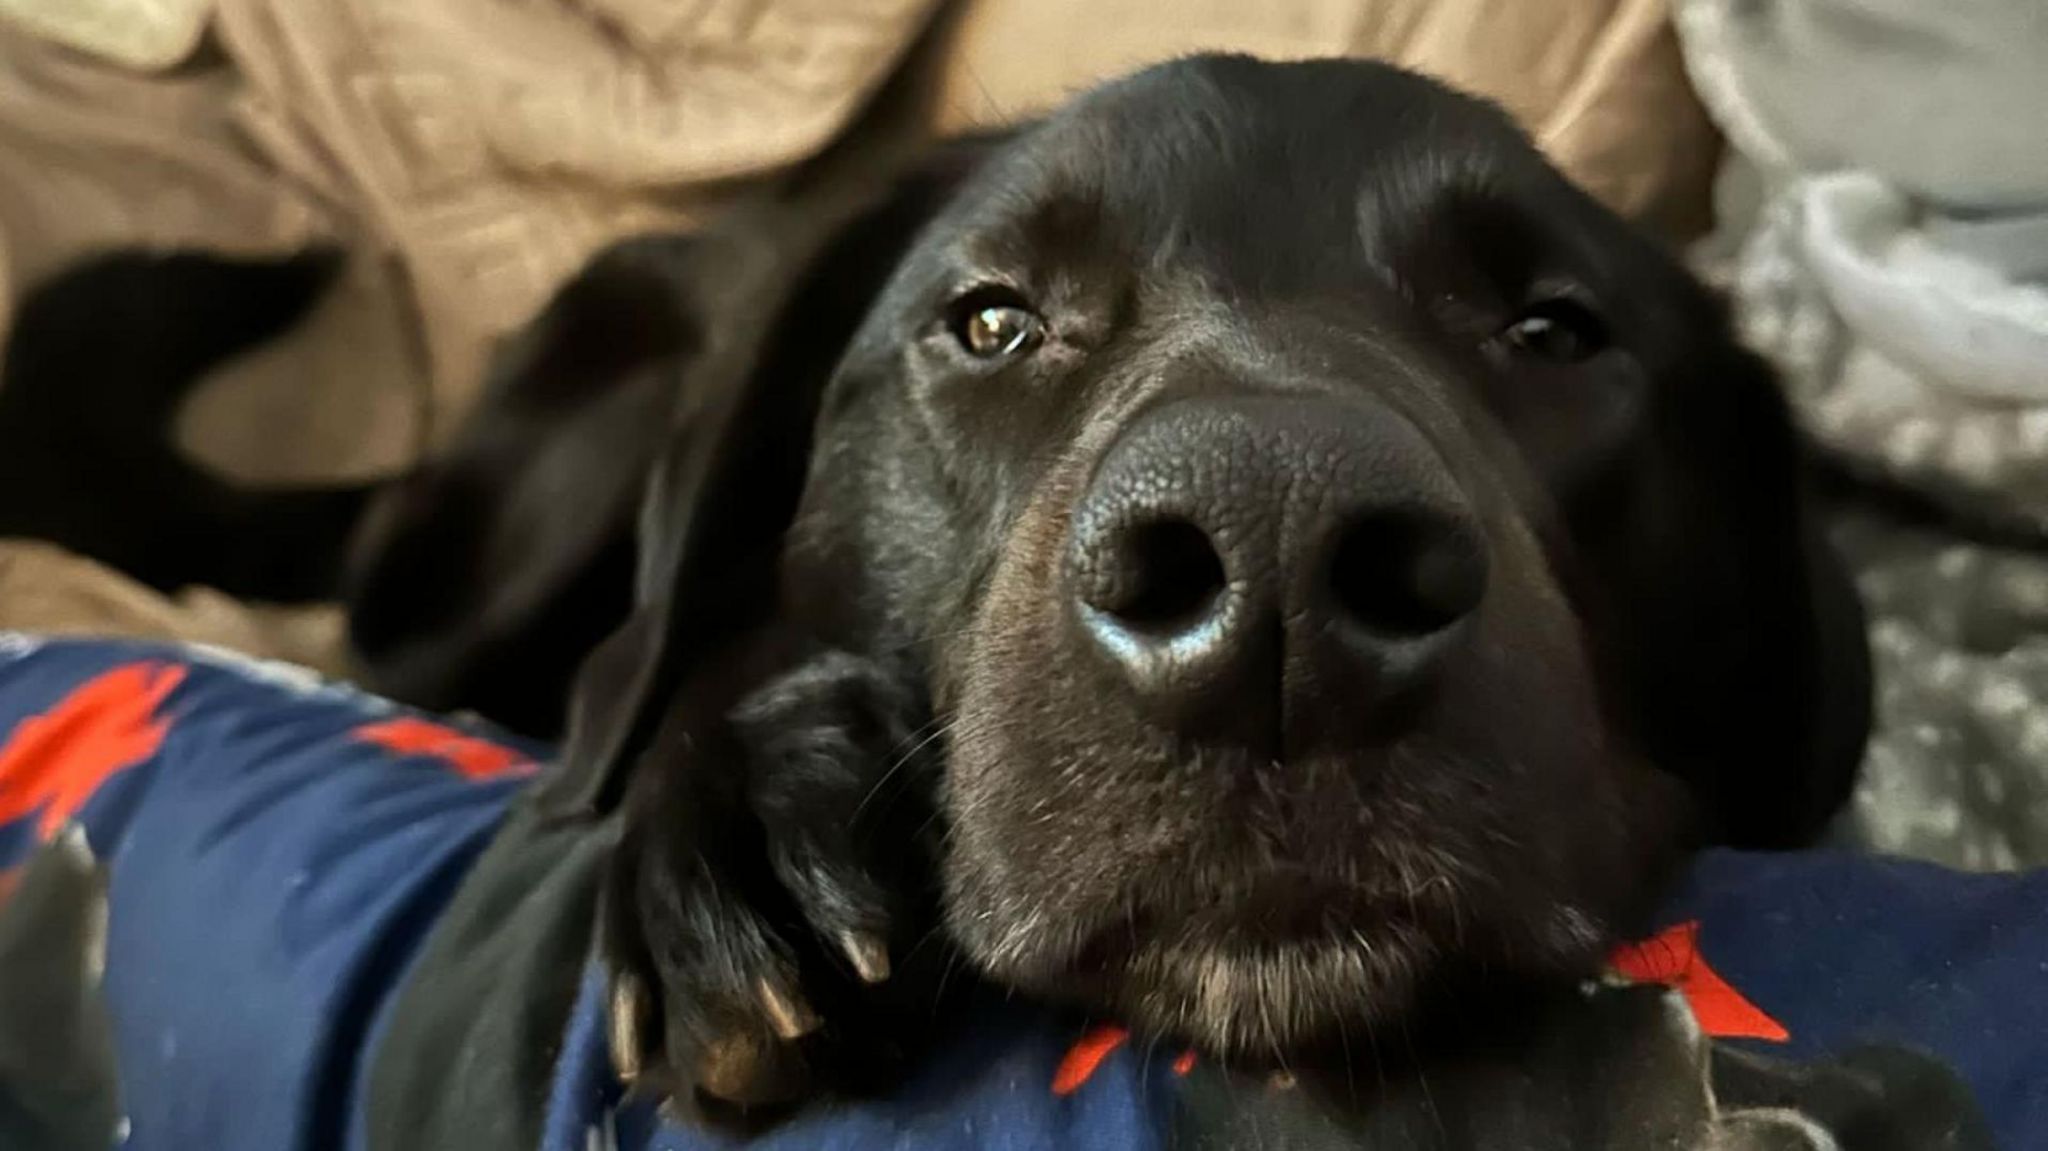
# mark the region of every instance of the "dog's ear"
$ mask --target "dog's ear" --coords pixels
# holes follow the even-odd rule
[[[1619,658],[1605,673],[1655,761],[1685,777],[1702,805],[1711,838],[1739,846],[1777,849],[1812,842],[1847,800],[1864,748],[1871,714],[1869,658],[1861,606],[1813,496],[1813,467],[1772,369],[1736,342],[1719,306],[1702,296],[1688,303],[1650,374],[1658,378],[1645,432],[1631,446],[1630,464],[1599,487],[1593,507],[1576,512],[1575,540],[1588,543],[1608,600],[1597,626]]]
[[[1807,781],[1796,797],[1805,810],[1793,812],[1789,823],[1762,829],[1761,839],[1800,843],[1817,837],[1850,799],[1867,750],[1874,717],[1873,674],[1869,635],[1869,619],[1849,568],[1829,538],[1822,503],[1810,495],[1802,501],[1802,550],[1811,615],[1809,671],[1812,705],[1803,728]]]
[[[783,540],[802,496],[818,403],[839,357],[916,234],[1001,137],[991,135],[938,146],[886,186],[797,192],[737,211],[703,236],[691,285],[706,340],[702,351],[673,366],[679,408],[640,505],[634,603],[627,621],[597,646],[576,676],[561,762],[540,790],[541,809],[554,818],[590,818],[616,807],[630,769],[691,675],[712,661],[729,658],[743,638],[773,629]]]
[[[433,710],[468,708],[533,735],[557,735],[575,664],[630,606],[631,530],[648,473],[665,442],[676,374],[704,352],[703,316],[688,296],[703,256],[694,237],[658,236],[625,241],[602,253],[557,294],[539,316],[498,350],[481,399],[454,439],[419,468],[377,495],[357,530],[345,585],[351,644],[363,680],[375,690]]]
[[[1763,627],[1782,620],[1783,631],[1751,650],[1750,683],[1780,683],[1783,694],[1762,703],[1760,732],[1767,734],[1780,724],[1788,742],[1781,768],[1773,769],[1773,755],[1731,756],[1715,815],[1725,839],[1737,846],[1771,849],[1804,846],[1820,838],[1850,799],[1865,752],[1873,716],[1873,684],[1867,616],[1849,569],[1829,536],[1829,520],[1813,446],[1799,433],[1773,370],[1748,350],[1734,350],[1724,361],[1727,371],[1745,374],[1752,394],[1759,395],[1750,424],[1769,419],[1777,442],[1770,450],[1781,459],[1792,480],[1774,499],[1756,497],[1755,504],[1776,503],[1762,547],[1773,549],[1784,578],[1766,581],[1753,593],[1765,602]],[[1729,467],[1747,466],[1739,455]]]
[[[1809,845],[1848,801],[1864,753],[1872,714],[1872,685],[1865,612],[1846,567],[1829,539],[1809,446],[1800,435],[1774,372],[1760,358],[1728,340],[1698,362],[1714,385],[1730,392],[1727,422],[1716,439],[1724,452],[1699,474],[1735,498],[1727,504],[1732,516],[1714,540],[1744,567],[1719,574],[1728,607],[1696,622],[1698,645],[1666,652],[1667,659],[1694,650],[1728,677],[1727,699],[1693,701],[1696,722],[1713,722],[1700,705],[1719,710],[1721,761],[1706,792],[1717,837],[1737,846],[1770,849]],[[1708,571],[1728,560],[1703,553],[1698,560]]]

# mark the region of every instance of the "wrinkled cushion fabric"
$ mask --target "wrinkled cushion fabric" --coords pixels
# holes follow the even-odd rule
[[[1097,3],[1092,0],[967,0],[956,19],[941,23],[931,64],[937,90],[933,108],[942,131],[1003,122],[1044,110],[1079,88],[1171,55],[1206,50],[1238,50],[1278,58],[1354,55],[1393,60],[1497,101],[1523,123],[1555,162],[1614,208],[1674,235],[1689,236],[1706,226],[1706,199],[1718,138],[1685,80],[1665,0],[1356,0],[1277,0],[1253,5],[1231,0],[1181,0],[1167,9],[1154,2]]]
[[[150,71],[168,69],[189,60],[203,40],[216,0],[0,0],[0,20],[7,20],[76,51],[93,54],[134,69]]]
[[[934,0],[715,0],[687,5],[640,3],[506,5],[485,0],[345,0],[313,6],[284,0],[224,0],[218,17],[223,40],[248,81],[242,109],[255,138],[368,224],[408,270],[435,382],[435,413],[443,430],[472,397],[491,342],[523,321],[601,246],[634,233],[684,227],[730,197],[736,178],[764,176],[813,154],[850,121],[915,38]]]
[[[209,158],[199,165],[212,181],[162,188],[150,169],[111,153],[57,199],[112,187],[128,202],[96,236],[54,247],[66,259],[95,244],[177,241],[265,251],[332,232],[395,278],[383,286],[405,326],[375,333],[307,330],[286,342],[313,341],[314,355],[361,368],[355,389],[418,375],[432,386],[424,412],[439,436],[470,403],[491,342],[529,317],[547,295],[606,241],[651,228],[688,227],[754,181],[770,178],[843,136],[879,87],[898,71],[930,108],[911,122],[942,131],[1015,121],[1092,82],[1184,51],[1231,48],[1284,56],[1364,53],[1401,61],[1502,101],[1578,178],[1619,207],[1680,229],[1700,226],[1713,134],[1686,86],[1661,0],[1283,1],[1277,4],[962,0],[912,53],[940,6],[933,0],[551,0],[514,6],[483,0],[348,0],[312,5],[273,0],[182,1],[211,27],[226,59],[199,67],[209,81],[204,105],[167,117],[147,96],[178,91],[186,73],[144,78],[68,55],[53,66],[94,79],[65,102],[0,111],[0,131],[52,122],[64,147],[98,158],[113,132],[178,158],[227,139],[233,164]],[[326,475],[335,446],[278,448],[244,436],[220,461],[233,473]],[[234,213],[235,187],[256,178],[270,182],[284,208],[321,221],[292,235]],[[51,28],[20,13],[75,14],[71,0],[7,0],[25,53]],[[419,434],[387,423],[370,430],[381,451],[338,449],[363,467],[418,448]],[[0,149],[0,168],[21,174],[9,184],[52,186],[43,159]],[[136,29],[180,0],[93,0],[108,15],[127,10]],[[88,30],[64,41],[122,61],[117,44]],[[39,229],[0,211],[0,234],[26,244]],[[166,235],[182,204],[213,230]],[[52,266],[45,260],[15,269],[15,293]],[[101,123],[99,132],[64,130],[65,116]],[[349,396],[347,381],[318,375],[312,382]],[[138,91],[142,104],[104,89]]]

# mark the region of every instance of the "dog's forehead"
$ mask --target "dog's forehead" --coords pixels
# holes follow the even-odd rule
[[[1126,256],[1202,247],[1270,259],[1329,252],[1334,238],[1355,236],[1368,255],[1392,227],[1420,216],[1448,193],[1509,194],[1549,173],[1528,142],[1499,109],[1392,66],[1358,59],[1271,63],[1240,57],[1195,57],[1163,65],[1087,93],[1012,144],[969,186],[959,206],[964,231],[1016,242],[1033,250],[1113,244],[1140,249]],[[1288,252],[1292,240],[1314,251]]]

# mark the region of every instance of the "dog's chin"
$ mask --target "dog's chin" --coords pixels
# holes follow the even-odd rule
[[[1414,925],[1394,920],[1339,936],[1284,938],[1261,943],[1242,939],[1150,941],[1130,952],[1105,982],[1103,999],[1121,1017],[1145,1032],[1176,1037],[1218,1054],[1245,1059],[1283,1058],[1287,1052],[1344,1040],[1355,1030],[1362,1036],[1410,1014],[1441,958],[1436,942]]]
[[[1593,976],[1610,939],[1605,924],[1582,908],[1557,903],[1514,922],[1473,918],[1439,887],[1396,900],[1323,886],[1302,875],[1276,875],[1249,883],[1231,905],[1174,914],[1136,910],[1088,929],[1076,917],[1040,916],[1001,933],[1002,947],[967,950],[996,981],[1040,997],[1119,1019],[1146,1034],[1188,1042],[1212,1054],[1249,1062],[1287,1059],[1293,1053],[1369,1040],[1382,1029],[1400,1026],[1434,998],[1470,983],[1494,979],[1561,982]]]

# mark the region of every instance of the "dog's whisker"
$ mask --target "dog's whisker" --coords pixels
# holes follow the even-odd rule
[[[993,122],[998,124],[1013,122],[1013,118],[999,105],[977,69],[970,62],[966,70],[987,111],[993,118]]]
[[[934,742],[945,737],[955,725],[950,723],[939,725],[921,739],[907,751],[896,757],[868,790],[851,814],[850,820],[858,821],[874,798],[894,779],[901,770],[915,759],[919,753]]]
[[[1355,1108],[1359,1101],[1351,1041],[1348,1028],[1345,1022],[1346,1013],[1339,1013],[1336,1018],[1341,1055],[1343,1060],[1346,1092],[1349,1100]]]
[[[934,716],[916,727],[890,747],[888,755],[892,757],[917,744],[935,729],[943,726],[947,719],[942,716]]]

